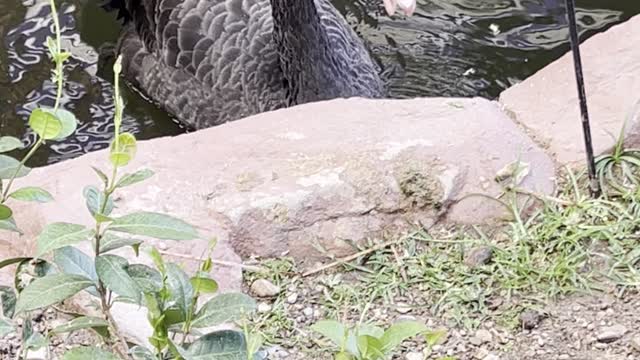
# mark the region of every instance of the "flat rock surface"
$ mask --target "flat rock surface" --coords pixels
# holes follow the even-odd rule
[[[397,232],[410,228],[410,224],[432,224],[444,214],[449,221],[474,223],[493,220],[504,215],[504,209],[481,197],[469,197],[445,211],[453,201],[472,193],[498,194],[502,188],[492,179],[501,168],[518,159],[529,164],[531,170],[522,185],[530,190],[548,193],[553,189],[554,166],[551,160],[501,112],[497,103],[478,99],[365,100],[361,99],[341,100],[312,104],[264,114],[221,126],[181,136],[139,142],[137,160],[126,169],[130,172],[146,166],[157,173],[149,180],[117,192],[115,215],[140,210],[169,213],[187,220],[198,227],[206,239],[216,236],[219,240],[215,258],[231,262],[240,262],[240,256],[277,256],[286,252],[300,260],[325,259],[323,250],[339,256],[354,252],[350,242],[380,236],[387,231]],[[82,190],[88,184],[100,184],[90,165],[108,169],[105,151],[99,151],[82,157],[35,170],[21,183],[42,186],[54,195],[56,202],[42,205],[20,204],[15,207],[17,222],[26,233],[22,237],[9,235],[0,247],[3,257],[32,252],[35,237],[46,223],[57,221],[90,224],[92,220],[85,208]],[[207,247],[207,240],[186,242],[164,242],[156,244],[167,252],[199,258]],[[222,290],[237,288],[241,277],[238,267],[218,267]],[[180,259],[193,267],[196,262]]]
[[[581,51],[589,112],[591,120],[594,151],[599,154],[612,148],[620,132],[624,121],[631,113],[635,103],[639,100],[640,88],[640,15],[624,23],[613,27],[607,31],[593,36],[581,45]],[[529,131],[530,135],[561,163],[581,162],[585,160],[584,145],[572,53],[569,52],[531,77],[503,92],[500,96],[500,101],[507,111],[511,112],[517,122]],[[637,118],[627,128],[628,147],[640,145],[640,129]]]

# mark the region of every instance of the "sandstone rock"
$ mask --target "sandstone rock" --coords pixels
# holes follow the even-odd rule
[[[638,98],[632,94],[640,93],[640,17],[636,16],[624,23],[613,27],[607,31],[593,36],[582,44],[581,50],[591,124],[594,149],[596,153],[602,153],[612,148],[621,129],[624,121],[631,112]],[[577,91],[571,52],[524,81],[504,91],[500,96],[500,101],[522,127],[562,163],[581,162],[585,160],[583,139]],[[630,146],[637,146],[640,142],[640,117],[627,126],[627,138]]]
[[[259,297],[271,297],[275,296],[279,294],[281,290],[281,288],[275,285],[269,281],[265,279],[258,279],[252,283],[251,288],[252,293]]]
[[[614,325],[612,326],[604,327],[599,330],[596,336],[597,340],[601,343],[609,343],[617,341],[621,338],[627,333],[628,329],[623,325]]]
[[[530,173],[521,185],[528,190],[549,193],[553,188],[554,164],[501,110],[497,103],[481,99],[434,99],[388,100],[342,99],[305,105],[258,115],[239,121],[189,134],[139,142],[136,160],[125,169],[132,172],[146,166],[157,173],[144,183],[125,188],[117,194],[115,215],[133,211],[158,211],[172,214],[189,221],[200,229],[205,239],[216,236],[219,241],[213,258],[231,263],[241,263],[239,255],[279,256],[285,252],[306,264],[326,259],[325,251],[339,257],[354,252],[351,242],[409,229],[412,223],[431,224],[445,214],[448,221],[479,223],[497,219],[505,215],[504,208],[481,197],[468,197],[457,203],[463,196],[479,192],[496,196],[502,189],[492,181],[484,191],[478,178],[493,179],[497,171],[518,158],[530,165]],[[81,189],[87,184],[100,184],[90,165],[108,169],[106,152],[101,151],[36,170],[17,185],[41,185],[53,194],[57,201],[44,205],[15,204],[16,220],[26,233],[22,237],[8,234],[0,244],[2,257],[33,253],[35,237],[46,223],[57,221],[91,224],[92,220],[85,208]],[[199,258],[208,245],[205,240],[188,242],[163,242],[167,253],[180,255],[180,261],[193,268],[198,264],[188,258]],[[240,267],[215,266],[222,291],[240,289]]]

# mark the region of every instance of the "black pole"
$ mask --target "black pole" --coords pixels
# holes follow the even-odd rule
[[[595,197],[599,196],[601,190],[596,176],[594,155],[591,134],[585,89],[579,45],[579,40],[575,6],[575,0],[566,0],[566,7],[569,24],[569,28],[571,47],[573,55],[575,73],[577,84],[580,107],[585,147],[591,195]]]

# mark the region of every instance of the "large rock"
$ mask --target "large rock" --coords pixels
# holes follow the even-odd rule
[[[132,170],[147,166],[157,173],[147,182],[120,190],[116,202],[119,213],[141,210],[167,212],[188,220],[199,227],[207,238],[217,236],[219,241],[216,257],[231,262],[241,262],[239,255],[278,256],[286,252],[302,261],[324,259],[323,250],[339,257],[353,251],[350,242],[408,229],[413,224],[430,225],[441,217],[460,222],[482,222],[498,219],[505,210],[482,197],[470,197],[448,208],[456,200],[473,193],[498,194],[502,188],[492,180],[498,170],[518,159],[530,164],[532,170],[522,185],[531,190],[547,193],[553,190],[554,167],[552,161],[499,109],[499,104],[482,99],[446,99],[378,100],[351,99],[317,103],[259,115],[236,122],[190,134],[140,142],[136,162],[128,167]],[[0,253],[14,255],[33,252],[33,240],[47,222],[62,221],[90,224],[91,219],[84,207],[82,190],[85,185],[100,183],[90,166],[106,167],[106,153],[102,151],[36,170],[18,185],[30,184],[42,186],[51,191],[57,201],[43,205],[18,205],[16,219],[26,233],[23,237],[12,236]],[[160,243],[169,252],[198,258],[207,246],[207,241]],[[237,289],[241,271],[236,267],[219,267],[223,288]]]
[[[640,15],[624,23],[613,27],[606,32],[595,35],[581,45],[581,50],[595,153],[599,154],[610,150],[613,146],[625,120],[638,100],[640,92]],[[532,137],[561,163],[583,162],[585,158],[584,145],[572,55],[570,51],[558,60],[519,84],[508,89],[501,94],[500,101],[520,125],[527,129]],[[637,117],[627,128],[627,138],[629,147],[640,145],[640,129]]]

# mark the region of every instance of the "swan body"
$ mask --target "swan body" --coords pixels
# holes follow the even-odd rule
[[[309,102],[342,97],[382,97],[385,92],[378,65],[372,59],[362,41],[328,0],[112,0],[112,3],[124,2],[128,23],[121,36],[117,48],[123,59],[123,75],[133,85],[188,127],[196,129],[213,126],[258,113]],[[384,0],[388,13],[398,5],[395,0]]]

